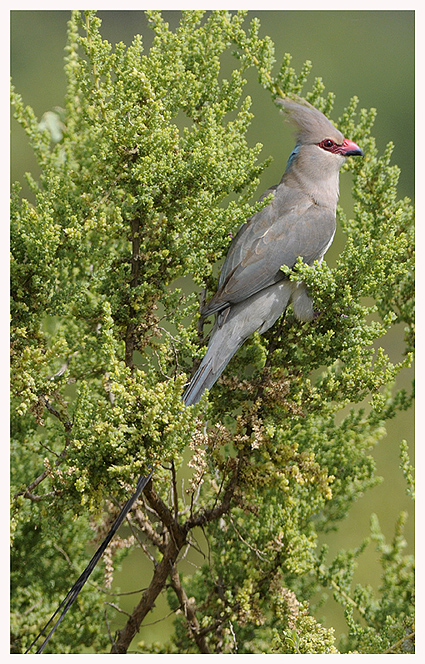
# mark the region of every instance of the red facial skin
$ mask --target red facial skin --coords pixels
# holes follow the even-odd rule
[[[357,144],[352,141],[348,139],[344,139],[343,144],[336,144],[333,140],[329,139],[325,139],[317,145],[326,151],[330,152],[334,154],[340,154],[344,156],[359,155],[363,155],[362,151]]]

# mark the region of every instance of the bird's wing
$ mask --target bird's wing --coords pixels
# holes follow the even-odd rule
[[[250,219],[239,230],[230,247],[219,278],[218,291],[202,311],[203,317],[217,312],[228,306],[244,300],[264,288],[284,278],[280,269],[283,264],[292,268],[300,256],[308,265],[322,257],[332,241],[336,226],[335,213],[331,210],[317,205],[310,197],[299,190],[281,184],[276,189],[273,201]]]

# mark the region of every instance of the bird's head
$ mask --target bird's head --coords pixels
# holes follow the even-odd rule
[[[289,158],[283,178],[288,186],[297,187],[308,193],[316,203],[336,211],[339,192],[339,170],[349,156],[363,155],[362,151],[358,145],[345,137],[323,114],[306,101],[301,99],[297,102],[289,99],[279,99],[278,101],[283,107],[290,121],[295,127],[297,140],[297,144]]]
[[[326,153],[339,156],[338,167],[346,157],[359,155],[363,157],[363,153],[359,146],[351,140],[344,138],[343,134],[330,122],[326,116],[304,100],[297,102],[287,98],[276,100],[284,109],[288,116],[289,121],[293,124],[296,130],[297,142],[297,146],[316,146]]]

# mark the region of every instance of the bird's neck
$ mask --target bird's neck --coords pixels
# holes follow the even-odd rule
[[[334,155],[321,154],[317,152],[317,146],[298,146],[293,152],[289,158],[286,170],[281,181],[287,186],[300,189],[312,199],[315,204],[330,209],[335,213],[339,194],[339,170],[342,163],[332,161],[326,157],[336,158]]]

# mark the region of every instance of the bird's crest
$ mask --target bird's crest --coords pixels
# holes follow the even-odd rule
[[[282,106],[287,114],[289,122],[295,126],[297,139],[298,144],[313,144],[320,143],[323,139],[328,138],[332,139],[338,144],[342,144],[344,137],[335,127],[326,116],[304,99],[298,98],[298,101],[287,98],[279,98],[275,101]]]

